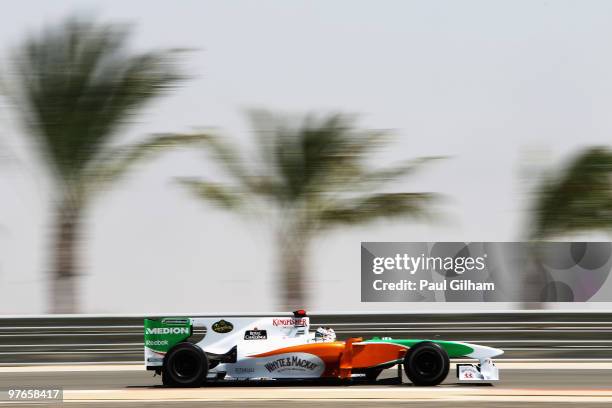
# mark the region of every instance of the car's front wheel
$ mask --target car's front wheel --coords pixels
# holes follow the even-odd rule
[[[449,358],[447,352],[438,344],[431,342],[422,342],[415,345],[409,349],[404,358],[404,369],[407,376],[414,385],[421,386],[434,386],[440,384],[448,375],[450,364]]]
[[[164,359],[162,378],[163,384],[167,386],[184,387],[200,387],[206,379],[209,367],[208,358],[201,348],[196,345],[189,343],[179,343],[167,353]]]

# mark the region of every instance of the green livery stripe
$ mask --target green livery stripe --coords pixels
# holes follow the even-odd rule
[[[393,339],[387,338],[383,339],[375,337],[371,339],[363,342],[368,343],[368,342],[377,343],[387,343],[400,345],[409,348],[420,342],[427,341],[438,344],[445,349],[450,358],[454,358],[466,356],[474,351],[472,348],[464,344],[454,342],[437,340],[409,339]]]

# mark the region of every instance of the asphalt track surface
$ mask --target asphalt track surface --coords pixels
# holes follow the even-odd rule
[[[63,405],[73,407],[232,407],[334,407],[358,408],[365,407],[515,407],[524,405],[538,407],[612,407],[612,362],[575,362],[534,362],[500,363],[501,381],[492,386],[484,385],[457,384],[453,366],[445,383],[437,387],[414,387],[404,377],[404,383],[397,384],[397,369],[386,370],[377,385],[362,384],[344,385],[319,384],[308,382],[253,382],[236,381],[212,385],[196,389],[171,389],[162,387],[160,379],[136,366],[33,367],[5,368],[0,369],[0,391],[12,388],[42,388],[58,387],[65,389]],[[7,403],[16,406],[42,406],[51,404]]]

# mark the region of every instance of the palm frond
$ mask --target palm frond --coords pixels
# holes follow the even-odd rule
[[[261,149],[262,166],[258,167],[241,156],[238,149],[225,140],[217,138],[209,140],[208,147],[217,161],[235,183],[235,188],[208,183],[191,185],[202,198],[219,202],[230,209],[245,196],[263,198],[278,209],[285,210],[295,218],[314,221],[308,228],[321,228],[341,224],[352,224],[382,217],[408,216],[421,216],[426,214],[426,205],[433,201],[434,195],[426,193],[394,193],[372,194],[381,185],[412,173],[426,163],[440,158],[428,157],[407,161],[396,166],[370,171],[367,162],[374,150],[388,140],[388,132],[380,131],[360,130],[355,125],[352,116],[333,114],[320,117],[308,116],[297,125],[285,118],[276,116],[265,111],[256,111],[251,113],[256,141]],[[369,195],[365,197],[358,195],[367,191]]]
[[[537,193],[534,211],[535,218],[534,223],[533,236],[538,239],[556,235],[599,230],[612,230],[612,151],[606,148],[591,148],[579,154],[563,171],[558,177],[546,177]]]
[[[119,127],[129,122],[132,116],[148,102],[176,84],[183,77],[177,73],[175,65],[176,54],[173,50],[134,54],[127,53],[129,31],[120,26],[99,24],[72,19],[60,26],[51,28],[26,40],[16,52],[12,93],[19,106],[24,120],[45,152],[50,164],[57,171],[58,176],[67,180],[75,178],[110,140]]]
[[[318,220],[321,224],[322,228],[339,224],[356,224],[366,223],[376,219],[389,217],[408,216],[417,218],[426,216],[430,212],[428,207],[435,200],[435,195],[431,193],[381,193],[353,200],[349,202],[340,202],[321,211],[318,216]]]
[[[334,188],[340,190],[344,190],[343,186],[350,191],[370,191],[376,189],[380,189],[388,183],[397,181],[398,179],[410,176],[421,170],[426,165],[432,162],[444,159],[447,157],[437,156],[432,156],[428,157],[422,157],[414,159],[410,159],[396,165],[370,171],[361,165],[353,166],[344,166],[336,168],[335,179],[342,181],[336,182]]]
[[[136,144],[108,149],[91,162],[82,173],[80,180],[81,188],[92,189],[98,189],[108,183],[113,182],[125,174],[135,165],[152,159],[158,155],[176,148],[188,147],[196,145],[203,145],[210,140],[211,136],[206,134],[161,134]]]
[[[363,183],[383,183],[396,180],[401,177],[409,176],[421,170],[423,166],[435,161],[441,160],[447,158],[442,156],[430,156],[426,157],[421,157],[414,159],[407,160],[402,163],[395,165],[395,166],[372,171],[367,173],[362,176],[360,181]]]
[[[278,181],[266,174],[257,174],[261,169],[254,166],[249,166],[247,162],[242,158],[239,151],[230,143],[218,136],[213,135],[206,141],[205,146],[209,151],[214,159],[236,183],[240,185],[243,190],[265,198],[273,198],[277,196],[280,188]]]
[[[245,201],[245,198],[249,196],[243,192],[238,191],[222,184],[209,182],[203,180],[186,178],[181,178],[178,181],[199,198],[209,201],[223,208],[227,209],[236,210],[241,208]]]
[[[362,161],[375,146],[379,146],[387,136],[385,132],[371,131],[361,131],[356,129],[351,116],[338,114],[331,114],[320,118],[309,116],[298,126],[289,126],[281,119],[272,139],[274,153],[273,157],[276,173],[284,188],[285,201],[293,201],[313,192],[336,188],[340,185],[346,185],[363,166]]]

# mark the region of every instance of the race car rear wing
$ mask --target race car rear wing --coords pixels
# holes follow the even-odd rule
[[[145,364],[148,369],[162,366],[165,354],[175,345],[188,339],[192,334],[192,323],[190,318],[164,318],[160,319],[144,319],[144,344]]]

